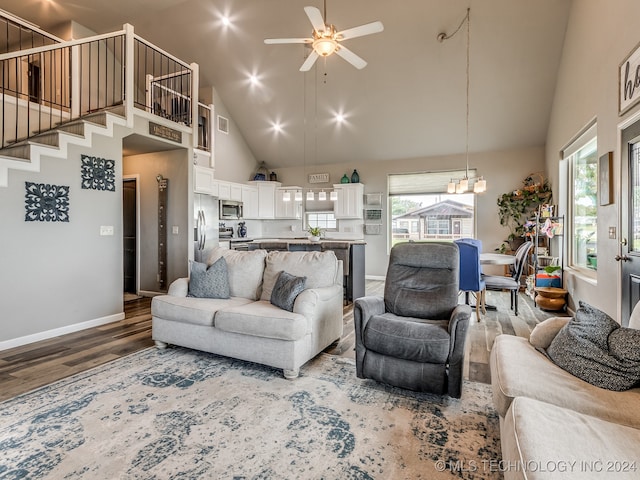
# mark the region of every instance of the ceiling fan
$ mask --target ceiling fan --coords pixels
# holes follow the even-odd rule
[[[334,25],[326,23],[326,0],[324,4],[324,17],[318,8],[311,6],[303,7],[313,27],[312,38],[290,38],[264,39],[265,44],[306,44],[311,45],[313,49],[301,67],[300,71],[309,71],[319,56],[327,57],[335,53],[358,69],[362,69],[367,65],[366,61],[341,44],[342,41],[358,37],[381,32],[384,28],[382,23],[378,21],[341,31],[337,31]]]

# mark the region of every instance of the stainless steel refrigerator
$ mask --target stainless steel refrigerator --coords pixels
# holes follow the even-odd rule
[[[219,227],[218,208],[218,199],[214,197],[204,194],[194,194],[194,260],[205,263],[212,248],[218,246]]]

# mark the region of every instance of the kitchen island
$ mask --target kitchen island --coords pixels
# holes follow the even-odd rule
[[[278,250],[283,251],[333,251],[338,259],[343,261],[345,296],[345,300],[350,303],[354,300],[365,295],[365,240],[323,239],[317,242],[313,242],[305,238],[283,238],[271,239],[254,239],[249,245],[249,249],[264,249],[268,251]]]

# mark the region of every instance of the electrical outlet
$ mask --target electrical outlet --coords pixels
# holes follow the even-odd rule
[[[179,226],[174,225],[173,227],[172,225],[172,234],[174,235],[178,235],[179,233]]]
[[[616,239],[616,227],[614,226],[610,226],[608,230],[608,233],[609,239]]]
[[[113,236],[114,234],[114,227],[112,226],[100,226],[100,236]]]

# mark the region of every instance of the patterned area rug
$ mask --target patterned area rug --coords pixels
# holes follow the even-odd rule
[[[465,382],[462,400],[409,392],[356,378],[353,360],[322,354],[301,369],[301,376],[292,382],[284,379],[280,370],[176,347],[162,351],[152,347],[0,404],[0,478],[111,479],[380,479],[501,478],[494,467],[500,461],[498,417],[492,407],[489,385]]]

